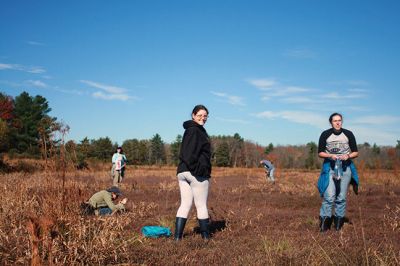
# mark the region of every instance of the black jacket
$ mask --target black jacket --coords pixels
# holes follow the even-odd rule
[[[200,177],[211,178],[211,146],[208,135],[204,127],[191,120],[189,120],[185,122],[184,121],[183,126],[185,130],[182,141],[180,151],[178,168],[177,169],[177,173],[188,171],[195,177]]]

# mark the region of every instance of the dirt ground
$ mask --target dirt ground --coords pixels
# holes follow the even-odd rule
[[[48,265],[75,264],[166,265],[184,264],[189,265],[316,265],[400,265],[400,175],[392,171],[360,171],[361,186],[358,196],[349,189],[346,217],[350,219],[339,233],[333,230],[321,234],[318,229],[319,222],[318,218],[321,199],[315,186],[320,171],[277,170],[275,184],[268,182],[262,169],[243,169],[217,168],[213,170],[208,205],[212,226],[212,240],[204,241],[198,233],[196,214],[193,206],[182,242],[175,242],[172,237],[154,239],[144,238],[139,230],[146,225],[160,225],[170,227],[173,233],[175,216],[179,203],[179,192],[174,168],[130,167],[120,188],[129,200],[126,214],[108,217],[82,217],[79,212],[79,204],[95,192],[111,186],[111,180],[106,170],[98,172],[72,172],[66,174],[63,194],[62,175],[41,173],[29,174],[8,174],[0,177],[0,192],[2,204],[0,211],[0,260],[2,265],[26,264],[36,262]]]

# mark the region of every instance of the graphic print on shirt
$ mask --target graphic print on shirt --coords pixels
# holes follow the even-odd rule
[[[349,144],[349,140],[347,136],[342,132],[340,135],[331,134],[326,141],[326,152],[330,154],[348,154],[351,152]]]
[[[122,155],[119,154],[116,159],[115,164],[115,170],[121,170],[122,166]]]

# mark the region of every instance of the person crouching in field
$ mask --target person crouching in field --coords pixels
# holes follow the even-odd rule
[[[266,175],[266,179],[274,183],[275,181],[274,174],[275,168],[272,161],[265,160],[261,160],[260,163],[264,167]]]
[[[321,197],[323,198],[320,210],[320,231],[324,232],[331,228],[332,220],[332,210],[334,205],[334,213],[333,220],[335,229],[338,231],[343,227],[346,208],[346,199],[349,183],[353,184],[354,191],[357,195],[359,182],[356,169],[352,160],[358,156],[358,152],[356,140],[352,132],[346,129],[342,128],[342,115],[338,113],[334,113],[330,116],[329,121],[332,127],[330,129],[323,131],[319,139],[318,153],[319,157],[324,158],[322,169],[318,182],[318,187]]]
[[[114,186],[106,190],[102,190],[94,194],[87,202],[83,203],[81,207],[84,215],[110,215],[116,212],[121,211],[125,211],[125,205],[127,201],[127,197],[123,199],[117,204],[114,203],[122,194],[118,187]]]
[[[184,229],[193,200],[196,206],[197,214],[201,235],[203,239],[210,239],[209,226],[209,216],[207,208],[207,202],[209,187],[209,179],[211,176],[211,144],[207,133],[204,127],[208,117],[208,111],[206,107],[202,105],[196,105],[192,112],[192,120],[185,121],[183,124],[185,131],[182,140],[177,171],[177,176],[180,190],[181,200],[180,206],[177,212],[176,217],[175,231],[174,238],[178,241],[182,239]]]
[[[125,154],[123,152],[122,147],[118,147],[112,158],[112,164],[111,175],[113,179],[113,186],[118,186],[120,182],[121,183],[125,173],[125,168],[127,161]]]

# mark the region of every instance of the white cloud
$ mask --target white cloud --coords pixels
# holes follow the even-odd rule
[[[348,89],[349,92],[364,93],[368,92],[368,90],[366,89],[354,88]]]
[[[322,98],[331,99],[338,99],[342,98],[342,95],[340,95],[336,92],[330,92],[332,93],[328,93],[321,96]]]
[[[297,86],[289,86],[287,87],[277,88],[275,91],[268,94],[270,96],[278,97],[281,96],[292,95],[298,93],[304,93],[312,90],[310,90],[310,89]]]
[[[100,91],[97,91],[92,94],[93,97],[95,98],[107,100],[120,100],[125,101],[130,99],[131,97],[129,95],[125,94],[106,94]]]
[[[97,82],[85,80],[80,80],[80,82],[90,86],[94,88],[100,89],[103,91],[97,91],[93,93],[92,94],[93,97],[98,99],[111,100],[118,100],[125,101],[131,99],[137,99],[137,97],[128,95],[127,92],[128,90],[124,88],[120,87],[103,84]]]
[[[15,69],[17,65],[9,64],[0,63],[0,70]]]
[[[292,97],[284,98],[283,101],[287,103],[299,103],[297,104],[306,103],[313,103],[316,101],[308,97],[300,96],[296,96],[298,97]]]
[[[125,92],[128,91],[124,88],[113,86],[103,84],[96,82],[85,80],[79,80],[83,83],[95,88],[101,89],[109,93],[116,94],[120,94]]]
[[[366,98],[368,95],[364,93],[356,93],[348,92],[344,93],[333,92],[325,94],[324,94],[320,97],[327,99],[335,99],[333,100],[342,99],[355,99]]]
[[[243,98],[238,96],[226,94],[227,93],[217,92],[211,91],[211,93],[223,99],[230,104],[233,105],[245,106],[244,101],[243,103]]]
[[[397,125],[400,121],[400,117],[396,116],[384,115],[376,115],[374,116],[368,116],[360,117],[356,119],[353,119],[352,122],[356,124],[360,124],[379,125],[390,125],[392,124],[397,126]]]
[[[27,83],[32,86],[39,88],[46,88],[48,87],[47,84],[46,84],[43,82],[39,80],[28,80]]]
[[[350,123],[349,128],[354,134],[358,143],[368,142],[369,143],[377,143],[377,145],[396,145],[399,138],[399,134],[400,132],[394,133],[389,132],[380,128],[367,127],[353,126]]]
[[[267,78],[265,79],[252,79],[248,80],[249,83],[254,86],[261,90],[270,90],[272,87],[277,85],[277,82],[272,78]]]
[[[261,100],[265,102],[270,100],[272,98],[266,95],[263,95],[261,98]]]
[[[32,66],[34,67],[29,67],[24,70],[27,72],[37,74],[45,73],[47,71],[43,68],[38,66]]]
[[[217,120],[224,122],[232,123],[245,124],[249,124],[250,122],[245,120],[237,119],[229,119],[218,117],[216,117],[216,121]]]
[[[269,111],[265,111],[254,115],[257,116],[255,117],[270,119],[281,118],[292,122],[311,125],[322,129],[326,127],[327,125],[327,117],[325,117],[325,115],[318,114],[318,113],[302,111],[281,111],[277,112]]]
[[[69,94],[77,95],[81,95],[88,94],[82,91],[73,89],[71,90],[63,89],[58,87],[54,87],[54,90],[64,93]]]
[[[43,67],[37,66],[25,66],[17,64],[8,64],[0,63],[0,70],[13,70],[26,72],[30,73],[37,74],[45,73],[46,71]]]
[[[317,103],[318,101],[314,99],[313,99],[311,94],[306,94],[306,93],[311,91],[312,90],[307,88],[296,86],[288,86],[286,87],[281,87],[272,89],[268,92],[264,92],[262,96],[261,95],[261,100],[265,102],[275,97],[280,97],[282,102],[284,102],[294,104]]]

